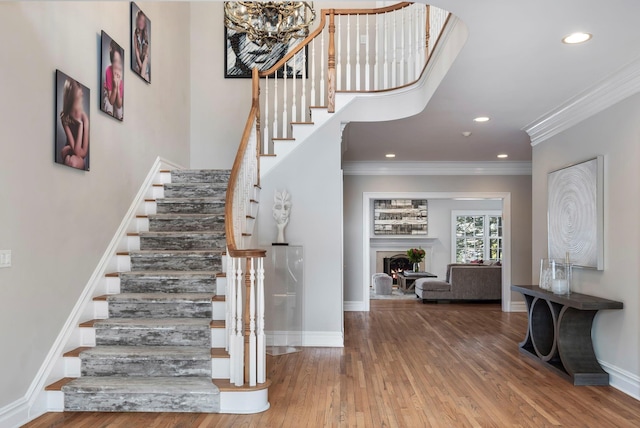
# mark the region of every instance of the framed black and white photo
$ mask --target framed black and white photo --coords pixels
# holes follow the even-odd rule
[[[101,37],[101,62],[100,109],[104,112],[118,120],[122,121],[124,116],[124,49],[117,43],[106,33],[102,30]]]
[[[151,82],[151,22],[147,15],[133,2],[131,2],[131,69],[144,80],[149,83]]]
[[[604,159],[601,155],[593,159],[557,170],[548,174],[548,236],[549,258],[564,260],[568,253],[571,263],[576,266],[604,270],[604,184],[603,179]]]
[[[225,78],[252,78],[252,69],[257,68],[261,71],[269,70],[291,50],[299,44],[301,40],[291,39],[288,44],[277,43],[274,47],[270,49],[265,46],[260,46],[250,40],[246,33],[236,32],[225,27]],[[305,75],[308,75],[308,66],[307,62],[308,50],[308,46],[303,49],[302,54],[296,54],[294,58],[287,61],[285,68],[288,78],[301,78]],[[282,68],[277,73],[277,77],[282,78],[284,75]]]
[[[59,70],[56,70],[55,81],[56,90],[54,160],[57,163],[81,170],[89,171],[90,167],[89,159],[90,127],[90,89],[73,78]]]
[[[427,200],[423,199],[418,200],[410,199],[389,199],[385,200],[374,200],[373,207],[373,215],[374,235],[427,235],[428,231],[428,217]]]

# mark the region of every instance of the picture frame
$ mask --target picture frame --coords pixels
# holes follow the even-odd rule
[[[252,69],[258,66],[260,71],[265,71],[271,68],[291,50],[299,44],[301,40],[293,39],[287,44],[278,44],[270,51],[250,41],[245,33],[238,33],[225,27],[224,30],[225,52],[225,78],[252,78]],[[303,49],[304,55],[295,55],[295,59],[289,60],[286,65],[277,71],[276,77],[283,78],[286,72],[287,78],[296,78],[300,79],[309,75],[308,52],[308,45]]]
[[[379,236],[389,235],[396,236],[426,236],[428,233],[428,201],[425,199],[377,199],[373,201],[373,234]]]
[[[60,70],[55,71],[55,98],[54,119],[55,123],[54,154],[54,162],[84,171],[90,171],[90,89]]]
[[[135,2],[131,2],[131,23],[130,27],[131,35],[131,70],[146,82],[151,84],[151,34],[151,21],[147,15],[137,6]]]
[[[101,33],[101,65],[100,100],[100,110],[117,120],[123,121],[124,117],[124,63],[125,53],[123,48],[116,42],[103,30]]]
[[[571,262],[574,266],[599,270],[604,270],[604,159],[601,155],[597,157],[553,171],[548,174],[548,258],[553,259],[559,259],[564,260],[568,255]]]

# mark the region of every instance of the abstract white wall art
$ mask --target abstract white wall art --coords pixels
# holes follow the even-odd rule
[[[604,210],[604,193],[603,184],[604,160],[601,155],[596,158],[549,173],[548,178],[548,236],[549,258],[564,259],[568,251],[572,263],[576,266],[604,270],[603,214]]]

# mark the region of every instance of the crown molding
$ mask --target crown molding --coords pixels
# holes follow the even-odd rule
[[[531,162],[503,161],[475,162],[416,162],[389,161],[385,162],[343,162],[343,171],[344,175],[396,175],[394,176],[403,175],[421,176],[430,175],[438,176],[449,175],[531,175],[532,171]]]
[[[574,126],[580,122],[604,110],[628,97],[640,92],[640,57],[614,72],[579,94],[522,128],[530,136],[532,147]]]

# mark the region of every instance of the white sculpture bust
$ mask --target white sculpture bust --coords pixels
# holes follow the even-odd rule
[[[276,243],[281,244],[285,243],[284,232],[287,225],[288,225],[291,207],[290,195],[285,189],[282,192],[276,191],[274,198],[274,205],[272,211],[274,220],[275,220],[278,232]]]

